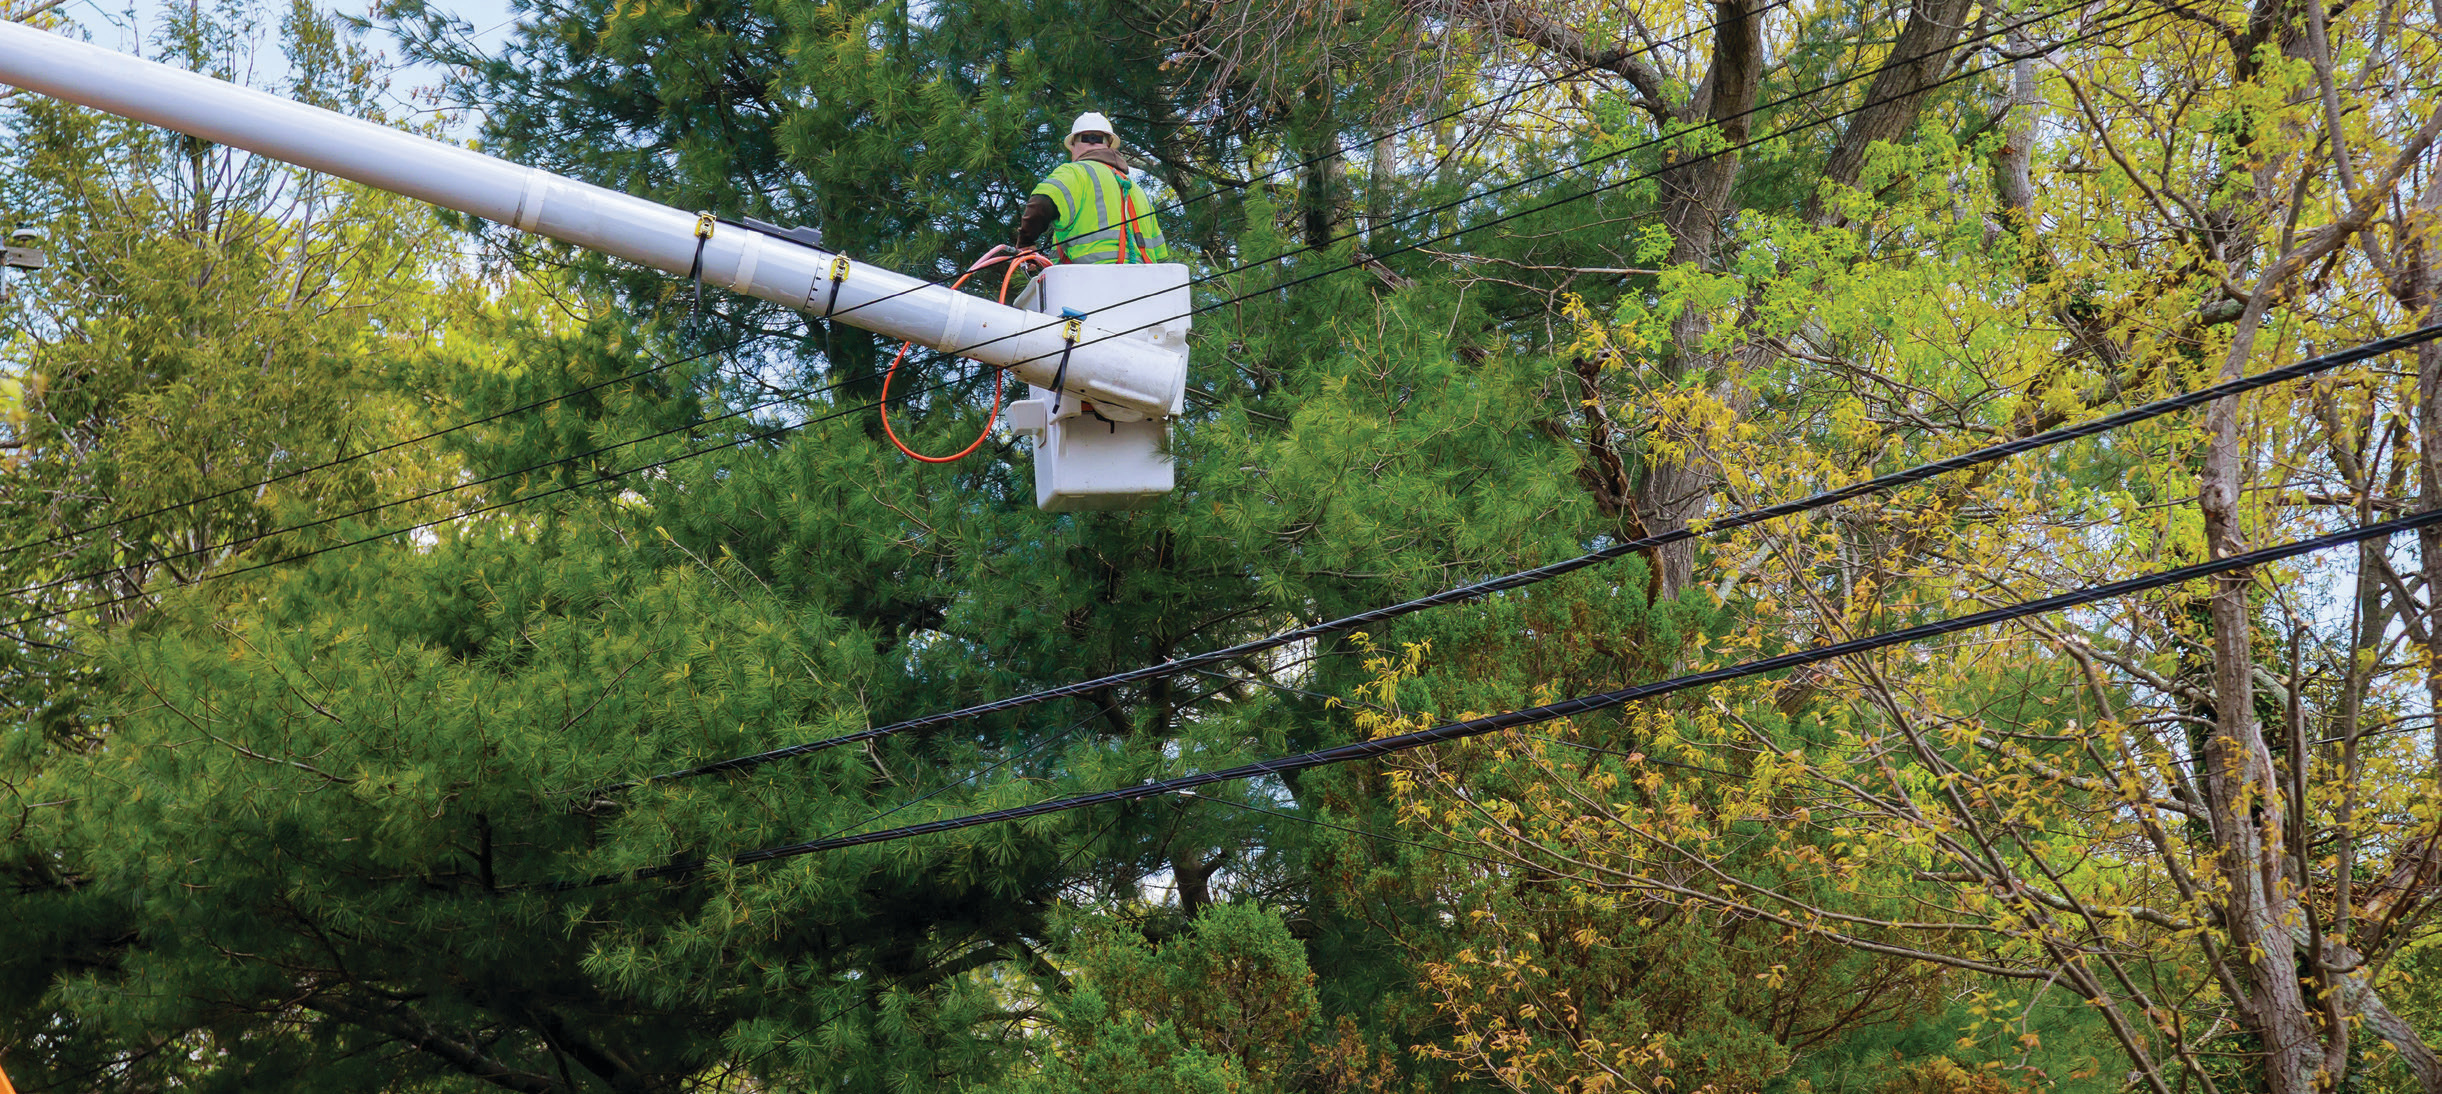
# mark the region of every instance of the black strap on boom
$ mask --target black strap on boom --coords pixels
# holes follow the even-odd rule
[[[688,320],[691,325],[701,307],[703,257],[706,244],[713,235],[718,219],[712,212],[699,212],[694,228],[695,246],[693,258],[688,276],[693,286],[693,294]]]
[[[1065,376],[1069,366],[1070,356],[1080,339],[1083,314],[1073,309],[1063,307],[1062,314],[1066,319],[1063,328],[1064,345],[1052,385],[1054,395],[1050,415],[1056,417],[1059,412]]]
[[[830,272],[830,288],[823,318],[825,367],[835,367],[837,362],[833,351],[832,336],[836,323],[832,317],[836,311],[840,292],[851,266],[850,260],[844,255],[835,255]]]

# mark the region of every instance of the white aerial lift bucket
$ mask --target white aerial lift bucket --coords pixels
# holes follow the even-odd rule
[[[1073,318],[1105,330],[1126,331],[1117,338],[1140,341],[1177,357],[1179,380],[1167,414],[1154,415],[1029,384],[1029,398],[1011,404],[1007,418],[1014,433],[1034,439],[1037,506],[1049,512],[1132,508],[1172,491],[1176,472],[1168,442],[1169,420],[1183,411],[1184,381],[1192,306],[1187,266],[1174,263],[1150,264],[1074,264],[1046,267],[1019,296],[1015,306],[1035,312]]]

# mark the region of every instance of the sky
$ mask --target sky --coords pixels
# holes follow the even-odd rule
[[[73,0],[61,10],[91,34],[94,43],[126,52],[137,52],[138,42],[154,28],[152,13],[157,0]],[[471,27],[471,37],[486,49],[495,51],[505,46],[513,19],[508,0],[434,0],[432,7],[456,16]],[[422,65],[405,67],[393,74],[392,99],[422,108],[412,91],[439,83],[440,71]],[[365,16],[373,0],[321,0],[326,10],[353,16]],[[395,60],[398,54],[396,42],[377,30],[367,34],[366,46]],[[472,119],[461,119],[455,129],[469,136],[475,131]],[[277,61],[277,53],[264,49],[257,56],[265,61]]]

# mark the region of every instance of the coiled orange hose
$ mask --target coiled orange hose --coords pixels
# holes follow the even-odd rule
[[[945,456],[930,456],[914,451],[897,436],[891,424],[887,406],[891,383],[909,348],[910,343],[903,343],[884,377],[880,401],[881,420],[886,436],[902,453],[918,461],[936,464],[954,462],[972,454],[989,438],[1003,404],[1006,370],[996,368],[993,406],[985,424],[976,439],[958,452]],[[996,264],[1005,264],[999,295],[1000,302],[1006,304],[1010,285],[1018,268],[1028,262],[1047,268],[1051,263],[1036,252],[1028,250],[997,257],[989,252],[952,283],[951,288],[958,289],[976,273]]]

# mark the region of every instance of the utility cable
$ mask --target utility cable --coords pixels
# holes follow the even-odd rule
[[[1188,310],[1184,313],[1085,340],[1077,345],[1089,345],[1277,292],[1319,279],[1378,263],[1384,259],[1552,209],[1684,168],[1699,162],[1766,144],[1910,95],[1920,95],[1961,80],[1979,76],[2015,62],[2013,57],[1982,68],[1966,69],[1907,92],[1867,102],[1758,137],[1687,157],[1654,169],[1597,185],[1583,192],[1525,208],[1390,248],[1378,255],[1333,266]],[[2003,35],[2084,6],[2085,0],[1985,32],[1949,48],[1891,60],[1880,66],[1704,124],[1709,127],[1810,98],[1846,83],[1881,74],[1885,70],[1948,54],[1976,40]],[[1651,147],[1690,136],[1705,127],[1663,135],[1388,220],[1402,223]],[[1358,233],[1346,235],[1191,279],[1191,286],[1250,270],[1354,238]],[[2141,13],[2041,48],[2046,53],[2148,21],[2155,13]],[[962,356],[980,348],[1030,332],[1022,328],[946,352]],[[1164,289],[1104,305],[1105,310],[1160,295]]]
[[[0,549],[0,557],[73,539],[94,532],[200,505],[425,442],[619,384],[647,377],[677,366],[691,363],[736,348],[733,344],[652,365],[648,368],[405,439],[194,498],[94,524],[59,532],[49,537]]]
[[[824,838],[831,838],[848,833],[908,810],[951,790],[1042,753],[1070,737],[1103,716],[1103,711],[1095,709],[1019,753],[1008,756],[897,804],[846,825]],[[1183,706],[1191,706],[1218,693],[1222,688],[1215,688],[1184,701]],[[1099,831],[1088,843],[1101,837]],[[1102,831],[1106,833],[1110,825],[1106,824]]]
[[[1714,775],[1733,780],[1746,780],[1752,776],[1718,768],[1686,763],[1665,758],[1593,745],[1545,735],[1520,732],[1518,736],[1581,751]],[[1246,683],[1282,694],[1367,710],[1382,715],[1396,717],[1399,713],[1379,705],[1302,688],[1260,676],[1234,677],[1208,669],[1198,669],[1198,674],[1233,683]]]
[[[1183,798],[1212,803],[1345,833],[1368,839],[1377,839],[1501,868],[1514,868],[1519,864],[1407,838],[1330,822],[1317,818],[1202,794],[1190,789],[1177,792]]]
[[[1491,578],[1420,597],[1202,653],[1028,693],[895,722],[854,733],[700,765],[598,789],[605,794],[645,784],[749,769],[846,745],[1021,708],[1057,699],[1199,670],[1297,643],[1357,630],[1421,611],[1532,585],[1624,557],[1866,497],[2060,443],[2090,437],[2217,400],[2314,375],[2442,338],[2440,323],[2151,402],[2083,422],[1976,449],[1809,496],[1631,540],[1554,563]]]
[[[905,811],[952,789],[972,782],[1002,768],[1032,757],[1068,738],[1104,715],[1097,709],[1019,753],[1002,759],[875,814],[868,816],[841,829],[832,835],[844,834]],[[1222,689],[1216,688],[1183,701],[1180,706],[1191,706],[1217,694]]]
[[[1026,760],[1065,740],[1101,716],[1101,710],[1091,710],[1074,722],[1018,753],[1007,755],[995,762],[845,826],[834,835],[850,832],[907,810],[950,790],[991,774],[1003,768]]]
[[[1776,140],[1800,129],[1816,126],[1879,104],[1882,100],[1875,100],[1847,110],[1829,115],[1823,118],[1784,130],[1774,134],[1693,156],[1688,159],[1640,176],[1634,176],[1601,185],[1582,193],[1566,197],[1538,206],[1514,212],[1471,226],[1465,226],[1440,235],[1405,245],[1385,254],[1393,254],[1420,248],[1426,244],[1436,242],[1496,224],[1553,208],[1590,197],[1608,190],[1623,186],[1643,178],[1653,177],[1666,171],[1680,168],[1699,160],[1736,151],[1771,140]],[[1351,263],[1345,265],[1323,270],[1276,284],[1258,292],[1248,293],[1201,307],[1191,309],[1184,315],[1192,315],[1222,307],[1261,295],[1290,287],[1347,270],[1357,268],[1361,264]],[[1772,104],[1765,104],[1754,109],[1758,110],[1763,109],[1767,106],[1779,105],[1819,93],[1842,82],[1849,82],[1880,71],[1893,65],[1903,63],[1907,63],[1933,56],[1935,52],[1948,53],[1952,50],[1932,51],[1906,61],[1899,61],[1889,62],[1880,68],[1856,75],[1830,85],[1803,93],[1794,94],[1781,100],[1777,100]],[[83,608],[95,607],[110,603],[115,603],[138,598],[144,594],[138,593],[125,595],[111,600],[84,605],[79,608],[73,608],[47,614],[27,617],[4,624],[0,624],[0,628],[12,628],[26,623],[35,622],[64,615]],[[2086,34],[2051,45],[2046,50],[2059,48],[2077,42],[2100,36],[2122,26],[2133,25],[2151,16],[2138,16],[2118,24],[2104,26]],[[1963,71],[1954,75],[1934,82],[1916,90],[1910,94],[1919,94],[1958,80],[1981,74],[1999,66],[1995,65],[1982,69]],[[2022,27],[2071,9],[2078,5],[2072,5],[2047,14],[2021,21],[1995,31],[1988,32],[1978,37],[1989,37]],[[1102,336],[1079,344],[1088,344],[1112,337],[1116,337],[1165,322],[1170,320],[1158,320],[1154,322],[1143,324],[1128,331],[1114,332]],[[1004,338],[1014,336],[1014,333],[987,340],[950,352],[954,355],[961,355],[973,349],[999,341]],[[1632,146],[1605,155],[1587,163],[1598,162],[1603,159],[1622,154],[1636,146]],[[105,575],[111,571],[99,571],[94,574],[84,575],[81,579],[86,580]],[[1569,170],[1574,168],[1562,168],[1538,177],[1547,177],[1562,170]],[[754,408],[738,412],[723,417],[735,417],[741,414],[749,412]],[[719,448],[702,450],[687,455],[699,455]],[[472,512],[487,511],[498,506],[487,506]],[[291,556],[290,560],[306,557],[310,557],[310,554]],[[563,462],[567,459],[581,458],[583,454],[579,454],[556,462]],[[1646,142],[1647,146],[1667,138],[1656,138],[1655,141]],[[1158,294],[1146,294],[1135,299],[1142,299]],[[245,572],[260,567],[249,567],[237,572]],[[1520,183],[1510,184],[1511,186],[1520,185],[1529,180],[1521,180]],[[399,503],[389,503],[374,508],[383,508],[390,504]],[[359,540],[352,543],[368,542],[371,540]],[[33,587],[36,589],[49,587],[49,585]],[[263,535],[280,534],[277,532],[270,532]],[[328,521],[318,521],[313,524],[326,523]],[[66,581],[78,580],[81,578],[71,578]],[[1498,191],[1486,191],[1486,195]],[[731,447],[735,445],[726,445],[720,447]],[[62,583],[53,581],[52,585]],[[199,553],[191,551],[185,554]],[[333,519],[344,519],[344,514],[342,517]],[[213,548],[206,548],[202,550],[208,550]],[[935,385],[936,388],[943,385]],[[22,592],[31,590],[19,590]],[[1582,163],[1578,166],[1587,165]],[[311,553],[322,553],[318,551]],[[1289,252],[1293,254],[1299,252]],[[722,419],[712,419],[716,421]]]
[[[1179,199],[1144,214],[1153,216],[1181,211],[1191,205],[1232,191],[1243,191],[1254,184],[1362,150],[1406,134],[1599,69],[1606,69],[1623,61],[1652,53],[1709,31],[1718,30],[1722,22],[1718,21],[1634,50],[1617,50],[1577,67],[1520,86],[1430,118],[1400,126],[1385,133],[1255,175],[1243,181],[1233,181],[1228,189],[1219,188]],[[928,281],[837,312],[842,315],[938,285]],[[1752,12],[1750,18],[1756,18],[1796,0],[1773,0]],[[1287,252],[1282,258],[1327,246],[1341,240],[1333,240]]]
[[[875,410],[879,403],[863,403],[664,458],[602,474],[586,480],[497,501],[422,522],[410,524],[236,568],[207,572],[181,587],[257,571],[461,520],[511,506],[618,480],[630,475],[658,470],[689,459],[778,437],[814,424]],[[9,630],[86,611],[145,598],[152,593],[138,591],[0,622],[0,630]],[[753,412],[754,407],[595,450],[606,451],[681,432]],[[277,534],[344,519],[344,515],[240,540],[232,544],[252,543]],[[593,454],[589,451],[526,468],[521,471],[538,470]],[[935,391],[953,385],[958,381],[943,381],[911,392]],[[366,513],[419,499],[413,498],[367,507]],[[109,574],[109,570],[83,576],[84,581]],[[446,493],[479,483],[471,483],[431,493]],[[760,405],[765,406],[795,400],[794,396]],[[483,482],[523,472],[508,472]]]
[[[1606,184],[1580,194],[1567,196],[1544,205],[1514,212],[1473,226],[1465,226],[1442,235],[1421,240],[1389,253],[1416,249],[1425,245],[1519,217],[1561,206],[1646,177],[1652,177],[1665,171],[1680,168],[1700,160],[1736,151],[1754,144],[1776,139],[1796,130],[1823,124],[1835,119],[1878,104],[1881,100],[1877,100],[1779,132],[1773,135],[1690,157],[1689,159],[1655,171]],[[459,485],[428,492],[412,498],[378,504],[348,513],[326,518],[287,528],[274,530],[227,542],[193,549],[150,561],[167,562],[247,543],[256,542],[263,538],[318,526],[379,510],[483,484],[479,482]],[[1946,54],[1958,47],[1954,46],[1950,49],[1931,51],[1905,60],[1887,61],[1884,65],[1805,92],[1795,93],[1773,103],[1759,105],[1738,116],[1820,94],[1836,86],[1872,75],[1899,64],[1910,63],[1941,53]],[[1572,170],[1623,154],[1637,147],[1646,147],[1670,138],[1656,138],[1639,145],[1626,147],[1571,167],[1559,168],[1528,179],[1513,183],[1423,211],[1425,214],[1453,207],[1461,202],[1511,189],[1537,179],[1550,177],[1563,171]],[[783,400],[774,400],[768,403],[750,407],[688,426],[680,427],[647,437],[557,459],[538,466],[545,467],[563,463],[602,451],[697,428],[707,424],[741,416]],[[1289,287],[1349,269],[1357,268],[1357,264],[1352,263],[1344,266],[1324,270],[1268,287],[1260,292],[1245,294],[1198,308],[1192,308],[1186,315],[1192,315],[1222,307],[1266,293]],[[13,628],[27,623],[38,622],[91,607],[96,607],[138,598],[142,593],[132,593],[107,601],[94,603],[43,615],[25,617],[5,624],[0,624],[0,628]],[[57,579],[53,581],[11,591],[3,595],[22,595],[65,584],[96,579],[112,573],[116,569],[109,569]],[[1984,34],[1978,37],[1992,37],[2051,17],[2074,8],[2078,4],[2073,4],[2053,12],[2023,20]],[[1979,69],[1960,73],[1935,82],[1912,93],[1920,94],[1953,81],[1979,74],[1990,69]],[[2075,39],[2071,39],[2055,44],[2048,48],[2056,49],[2080,40],[2097,36],[2116,28],[2107,26]],[[990,339],[950,352],[953,357],[1013,335],[1004,335],[997,338]],[[1104,338],[1115,337],[1170,320],[1158,320],[1153,323],[1144,324],[1125,332],[1114,332],[1080,344],[1091,344]],[[522,470],[503,473],[485,482],[494,481],[500,478],[522,473]],[[1272,261],[1300,252],[1292,251],[1264,262]],[[487,511],[498,506],[486,506],[473,512]],[[822,390],[830,390],[842,385],[836,383]],[[703,450],[693,454],[720,450],[716,448]],[[258,567],[249,567],[237,572],[246,572]],[[1156,294],[1147,294],[1136,299],[1144,299]],[[1243,270],[1262,263],[1237,268]],[[291,559],[311,556],[299,555]],[[359,540],[353,542],[360,543],[370,540]],[[943,385],[933,385],[936,390]],[[1724,118],[1710,124],[1716,124]]]
[[[567,394],[536,402],[476,420],[343,458],[289,472],[268,479],[219,492],[206,497],[180,502],[117,520],[60,533],[47,539],[31,542],[0,550],[0,556],[29,548],[43,546],[101,529],[203,503],[402,447],[477,425],[540,406],[559,399],[579,395],[610,385],[642,377],[686,361],[696,360],[718,351],[708,351],[683,360],[670,362],[631,375],[609,380]],[[1492,226],[1538,212],[1544,211],[1657,175],[1671,169],[1686,167],[1684,166],[1779,137],[1805,128],[1811,128],[1880,103],[1882,100],[1873,101],[1847,111],[1834,114],[1784,130],[1769,137],[1751,141],[1725,149],[1691,156],[1689,159],[1649,173],[1603,185],[1580,195],[1565,197],[1535,208],[1529,208],[1473,225],[1466,225],[1450,232],[1394,248],[1383,255],[1372,257],[1371,262],[1393,255],[1419,249],[1429,244],[1450,239],[1468,232]],[[1594,165],[1637,150],[1687,135],[1687,133],[1665,135],[1632,145],[1568,166],[1548,170],[1539,174],[1472,194],[1435,206],[1393,218],[1392,223],[1402,223],[1422,216],[1430,216],[1484,197],[1501,193],[1578,169]],[[1114,332],[1085,342],[1077,343],[1078,345],[1089,345],[1104,339],[1126,334],[1162,323],[1221,308],[1234,304],[1242,301],[1344,271],[1360,268],[1364,263],[1351,263],[1327,269],[1257,291],[1250,292],[1191,310],[1183,315],[1155,321],[1121,332]],[[1791,94],[1770,103],[1764,103],[1733,116],[1731,118],[1746,116],[1808,98],[1810,98],[1847,83],[1879,74],[1880,72],[1900,64],[1909,64],[1935,55],[1936,53],[1950,53],[1966,43],[1960,43],[1940,51],[1927,51],[1926,53],[1898,61],[1886,61],[1884,65],[1809,90]],[[1281,261],[1307,252],[1313,251],[1354,238],[1356,233],[1291,250],[1269,258],[1218,271],[1190,281],[1191,284],[1204,283],[1222,277]],[[1661,46],[1677,42],[1720,26],[1718,21],[1704,28],[1697,29],[1636,51],[1618,53],[1553,78],[1546,83],[1569,78],[1594,68],[1606,68],[1622,59],[1652,52]],[[1381,135],[1374,139],[1341,149],[1335,154],[1344,154],[1351,149],[1363,148],[1384,138],[1389,138],[1427,124],[1431,124],[1483,106],[1529,91],[1538,85],[1531,84],[1473,105]],[[260,535],[186,551],[178,555],[156,559],[153,562],[167,562],[251,541],[271,535],[283,534],[285,532],[310,528],[328,520],[262,533]],[[1994,31],[1984,33],[1976,37],[1984,39],[2009,32],[2077,8],[2080,4],[2073,4],[2039,16],[2029,18]],[[945,287],[925,280],[900,292],[852,306],[835,314],[844,315],[860,308],[878,303],[924,288]],[[94,578],[110,571],[78,575],[0,595],[22,595],[58,585]],[[1972,75],[1977,75],[1999,66],[1990,67],[1957,74],[1917,90],[1916,95]],[[1014,334],[997,337],[950,352],[950,356],[961,356],[978,348],[1001,340],[1001,338],[1014,336]],[[2106,32],[2114,28],[2105,28],[2049,47],[2053,49]],[[1775,0],[1749,17],[1758,17],[1774,8],[1793,1],[1792,0]],[[1271,173],[1274,175],[1310,164],[1328,156],[1302,162],[1285,167]],[[430,494],[377,506],[374,509],[421,500]],[[347,519],[350,516],[361,515],[369,509],[343,514],[330,520]],[[594,453],[591,452],[565,457],[562,460],[553,461],[555,463],[578,458]],[[762,407],[750,407],[725,418],[751,412]],[[1123,303],[1146,299],[1158,293],[1146,294]],[[1710,120],[1705,124],[1717,125],[1730,118]],[[1184,201],[1169,208],[1183,207]],[[1272,175],[1258,176],[1254,182]],[[468,487],[482,483],[462,484]],[[725,420],[718,418],[709,420],[713,421]],[[1968,39],[1969,42],[1975,41],[1977,38]],[[509,472],[508,475],[522,472]],[[550,466],[551,464],[537,466]],[[724,347],[724,348],[734,348],[734,347]]]
[[[395,507],[448,495],[565,464],[577,460],[696,430],[723,422],[743,418],[769,408],[832,392],[855,381],[843,380],[816,388],[770,399],[718,415],[644,435],[617,441],[579,452],[556,457],[482,478],[437,488],[412,496],[373,503],[348,512],[272,529],[145,560],[146,563],[165,563],[222,550],[247,546],[273,537],[310,529]],[[75,583],[94,581],[118,572],[119,567],[110,567],[54,579],[0,593],[0,597],[25,595]],[[31,616],[0,624],[0,628],[12,628],[22,624],[40,622],[88,608],[123,602],[141,597],[139,593],[77,606],[65,610]],[[785,433],[792,427],[782,427],[711,447],[694,450],[675,459],[683,459],[724,450]],[[961,379],[949,379],[913,388],[901,393],[903,398],[939,391],[963,383]],[[845,411],[828,414],[800,423],[807,424],[880,407],[878,401]],[[608,473],[580,486],[606,481],[631,473],[633,469]],[[501,504],[549,496],[557,490],[520,497]],[[498,508],[498,504],[484,506],[458,515],[468,516]],[[290,560],[309,557],[322,551],[290,556]],[[214,573],[199,577],[198,582],[224,575]],[[428,522],[401,531],[421,529],[437,522]],[[671,362],[655,368],[665,368],[682,362]],[[652,465],[657,469],[674,460]],[[371,540],[354,540],[350,546]],[[246,567],[245,573],[261,567]]]
[[[1698,772],[1740,782],[1753,780],[1752,774],[1667,759],[1642,752],[1600,746],[1550,735],[1512,730],[1517,737],[1586,753],[1623,759],[1632,762]],[[1385,714],[1395,713],[1377,705],[1312,691],[1268,680],[1247,678],[1244,682],[1313,699],[1337,702],[1346,706],[1362,708]],[[2357,735],[2360,740],[2422,730],[2421,726],[2410,724],[2363,731]],[[2317,746],[2341,743],[2346,737],[2332,737],[2311,742]],[[2174,761],[2181,766],[2192,765],[2194,757],[2174,754]],[[1203,670],[1198,671],[1216,678],[1240,682],[1238,678]]]
[[[699,859],[535,887],[547,891],[567,891],[633,881],[690,876],[718,862],[741,866],[1116,803],[1187,792],[1220,783],[1285,774],[1381,756],[1610,709],[1641,700],[1925,640],[2269,564],[2334,547],[2375,540],[2442,523],[2442,508],[2383,522],[1946,619],[1643,684],[1435,726],[1431,728],[1233,766],[1229,768],[871,832],[763,848],[718,859]]]
[[[1219,188],[1179,200],[1163,207],[1157,212],[1174,212],[1229,191],[1242,191],[1259,182],[1356,152],[1421,129],[1599,70],[1606,70],[1624,61],[1650,54],[1721,27],[1720,19],[1712,23],[1633,49],[1616,49],[1600,57],[1553,75],[1530,81],[1512,89],[1345,146],[1241,180],[1232,180],[1228,191]],[[1759,18],[1773,10],[1793,4],[1796,0],[1772,0],[1749,13],[1748,18]]]
[[[401,506],[461,492],[612,451],[703,428],[803,397],[795,395],[748,406],[731,412],[558,457],[473,480],[434,488],[412,496],[376,502],[345,512],[145,559],[146,564],[162,564],[254,544],[272,537],[307,530]],[[93,581],[118,571],[112,567],[61,577],[0,593],[0,597],[22,596],[72,584]],[[807,395],[823,394],[845,385],[844,381],[803,393]]]

